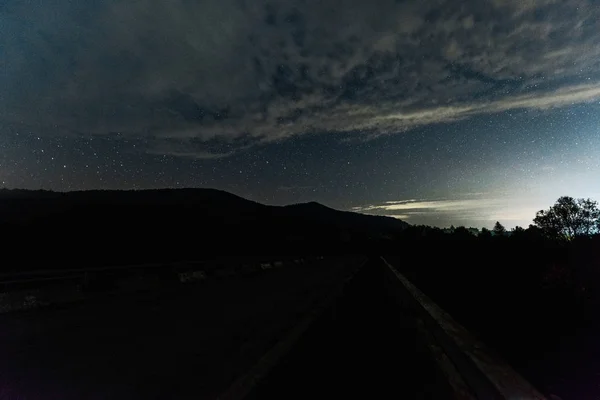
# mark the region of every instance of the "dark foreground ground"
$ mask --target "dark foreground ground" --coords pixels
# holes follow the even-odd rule
[[[247,370],[317,302],[339,285],[362,260],[357,258],[318,261],[311,264],[284,267],[249,276],[179,286],[177,290],[133,294],[53,309],[0,315],[0,399],[57,399],[187,399],[210,398],[222,391],[238,376]]]
[[[260,358],[313,310],[333,293],[339,293],[342,285],[366,259],[356,257],[343,259],[329,259],[265,271],[256,275],[182,286],[175,291],[138,293],[53,309],[0,315],[0,399],[184,399],[215,398],[258,362]],[[332,307],[325,307],[292,349],[248,397],[254,399],[344,398],[357,395],[366,398],[445,399],[448,392],[445,380],[434,365],[420,340],[414,324],[395,309],[382,290],[381,269],[374,268],[376,259],[369,261],[347,285]]]

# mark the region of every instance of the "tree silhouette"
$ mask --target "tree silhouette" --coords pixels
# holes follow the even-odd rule
[[[515,226],[511,231],[511,237],[516,238],[518,239],[523,238],[526,233],[525,229],[520,226]]]
[[[497,221],[494,226],[493,230],[494,236],[503,236],[506,234],[506,230],[504,226],[498,221]]]
[[[490,230],[484,227],[483,227],[480,232],[479,237],[484,238],[490,238],[492,235]]]
[[[457,238],[465,239],[474,237],[474,236],[467,228],[463,226],[459,226],[454,229],[453,235]]]
[[[563,196],[558,199],[554,205],[547,210],[538,211],[534,220],[535,225],[539,227],[548,236],[559,239],[570,240],[578,236],[588,236],[597,232],[600,227],[600,210],[597,202],[590,199],[577,199],[567,196]]]

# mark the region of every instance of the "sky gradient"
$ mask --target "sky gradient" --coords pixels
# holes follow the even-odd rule
[[[63,190],[177,187],[210,187],[223,189],[266,204],[284,204],[315,200],[339,209],[395,216],[413,224],[491,226],[497,219],[508,227],[530,224],[536,210],[549,207],[560,195],[600,198],[600,6],[588,0],[400,1],[260,1],[222,0],[215,2],[113,0],[69,2],[57,6],[40,0],[0,4],[0,179],[2,187]]]

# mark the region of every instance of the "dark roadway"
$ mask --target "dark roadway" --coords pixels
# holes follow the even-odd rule
[[[449,399],[450,389],[445,378],[434,364],[424,344],[420,341],[415,322],[398,310],[382,289],[384,287],[382,270],[373,264],[382,262],[375,258],[366,265],[349,285],[334,310],[323,315],[299,342],[274,372],[263,381],[248,398],[253,399],[359,398],[372,399]]]
[[[310,265],[288,266],[251,276],[184,286],[177,290],[133,295],[50,310],[0,315],[0,399],[56,400],[85,399],[182,399],[213,398],[249,369],[319,301],[329,295],[362,260],[356,258],[335,261],[327,260]],[[334,310],[325,312],[267,378],[250,395],[250,399],[366,396],[370,398],[446,398],[446,385],[419,340],[414,324],[395,309],[382,292],[380,269],[373,268],[373,261],[366,265],[346,288]]]

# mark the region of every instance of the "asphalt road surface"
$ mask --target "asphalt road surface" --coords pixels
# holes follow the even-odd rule
[[[236,377],[246,371],[319,301],[330,293],[362,260],[357,258],[318,261],[311,264],[283,267],[255,275],[182,286],[175,291],[152,292],[125,296],[67,306],[59,309],[0,315],[0,399],[54,400],[89,399],[185,399],[212,398],[230,385]]]
[[[415,320],[398,309],[383,291],[383,272],[374,264],[382,261],[373,258],[350,283],[334,309],[321,317],[273,372],[257,386],[247,399],[309,399],[313,398],[336,399],[354,398],[371,399],[452,399],[446,379],[434,363],[417,330]]]

